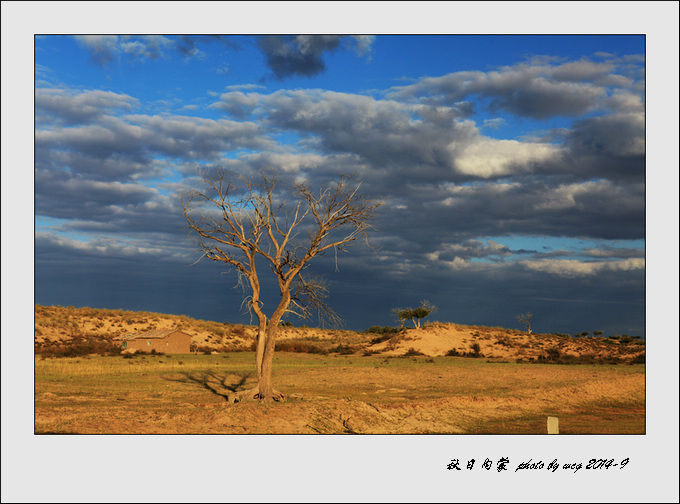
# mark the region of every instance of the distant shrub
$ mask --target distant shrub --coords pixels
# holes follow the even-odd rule
[[[472,351],[468,354],[468,356],[476,358],[483,357],[483,355],[480,350],[481,350],[479,343],[474,342],[470,347]]]
[[[74,357],[92,354],[105,355],[119,355],[122,349],[117,345],[109,341],[91,338],[75,338],[68,343],[48,344],[44,344],[40,346],[35,345],[35,353],[38,355],[44,355],[48,357]]]
[[[404,357],[417,356],[421,356],[425,355],[425,354],[419,351],[412,347],[411,346],[403,355]]]
[[[230,328],[231,332],[233,335],[243,337],[245,334],[245,330],[244,326],[231,326]]]
[[[461,354],[456,348],[452,348],[444,355],[449,356],[461,356]]]
[[[318,345],[303,341],[295,340],[281,340],[276,343],[276,347],[277,351],[297,353],[324,354],[328,353],[328,351]],[[254,350],[256,347],[256,341],[253,344]]]
[[[363,332],[374,334],[383,335],[392,335],[404,332],[405,328],[399,328],[388,326],[372,326]]]
[[[561,351],[556,347],[551,347],[546,350],[546,353],[545,358],[548,360],[553,361],[557,361],[559,360],[561,355]]]
[[[646,357],[644,353],[642,353],[637,355],[629,362],[632,364],[645,364],[646,362]]]
[[[378,344],[382,342],[386,341],[390,339],[394,336],[394,333],[386,332],[388,333],[383,333],[379,336],[371,340],[370,343],[374,345],[374,344]]]
[[[353,354],[360,349],[356,346],[340,344],[335,347],[330,348],[329,351],[331,353],[337,353],[343,355],[348,355]]]

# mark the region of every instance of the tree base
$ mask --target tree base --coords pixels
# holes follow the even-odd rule
[[[258,387],[256,387],[251,389],[239,392],[235,394],[230,394],[228,399],[230,403],[236,403],[246,401],[277,402],[281,402],[285,401],[285,395],[281,392],[273,390],[271,394],[266,395],[261,393]]]

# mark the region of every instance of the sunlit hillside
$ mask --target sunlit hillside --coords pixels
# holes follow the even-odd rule
[[[366,355],[382,354],[388,357],[411,356],[455,356],[519,362],[644,362],[645,341],[625,335],[594,337],[590,335],[540,334],[505,328],[463,325],[452,323],[431,322],[418,329],[403,329],[374,326],[362,332],[282,325],[277,347],[278,351],[313,353],[332,353]],[[94,353],[103,353],[116,348],[115,337],[132,332],[142,332],[160,329],[180,328],[192,336],[192,343],[199,352],[252,351],[256,332],[255,326],[199,320],[182,315],[171,315],[147,312],[35,305],[35,352],[48,355]]]

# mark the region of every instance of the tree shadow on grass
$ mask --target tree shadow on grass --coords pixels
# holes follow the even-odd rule
[[[241,391],[245,390],[244,386],[251,373],[246,373],[240,376],[239,375],[220,373],[210,371],[208,372],[186,372],[182,373],[182,377],[162,377],[166,380],[181,383],[198,385],[214,394],[219,396],[230,402],[234,402],[234,396]]]

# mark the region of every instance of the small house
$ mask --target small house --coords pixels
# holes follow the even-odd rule
[[[142,333],[128,333],[114,339],[121,342],[121,347],[124,352],[143,352],[150,353],[154,350],[156,353],[171,354],[186,354],[191,353],[191,336],[188,334],[178,329],[167,329],[163,330],[154,330]]]

